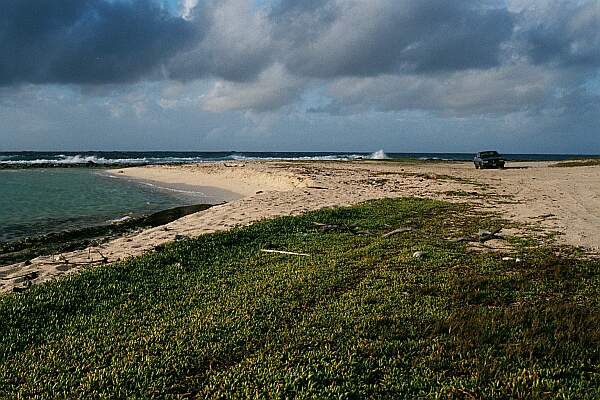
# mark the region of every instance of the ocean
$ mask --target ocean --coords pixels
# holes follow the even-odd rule
[[[0,241],[8,241],[32,236],[106,224],[118,219],[141,216],[177,206],[219,202],[218,199],[210,198],[201,192],[180,191],[134,182],[121,178],[113,178],[96,169],[82,168],[41,168],[37,169],[24,169],[0,170]]]
[[[200,191],[196,192],[180,191],[114,178],[103,173],[102,167],[156,164],[175,164],[226,161],[265,160],[333,160],[382,159],[471,160],[473,155],[469,153],[386,153],[379,151],[373,153],[303,152],[272,153],[244,152],[0,152],[0,241],[8,241],[25,237],[103,224],[128,216],[135,217],[178,206],[205,203],[217,203],[219,199],[211,198]],[[505,157],[509,160],[563,160],[581,156],[570,155],[510,154]],[[84,166],[97,168],[66,168]]]
[[[169,164],[178,164],[223,161],[263,160],[345,160],[368,159],[407,159],[468,161],[473,159],[473,153],[385,153],[382,149],[373,153],[349,152],[209,152],[0,152],[0,168],[8,168],[34,166],[105,166],[128,165]],[[539,161],[543,160],[556,161],[585,157],[581,155],[565,154],[504,154],[508,160]]]

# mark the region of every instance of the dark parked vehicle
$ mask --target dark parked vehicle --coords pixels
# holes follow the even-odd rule
[[[504,168],[505,164],[505,160],[503,158],[497,151],[484,151],[476,154],[474,158],[475,169],[484,168]]]

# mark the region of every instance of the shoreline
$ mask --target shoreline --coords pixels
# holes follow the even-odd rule
[[[213,205],[238,199],[242,195],[214,187],[181,184],[170,184],[156,181],[125,177],[110,173],[110,169],[66,168],[52,169],[52,174],[57,171],[56,177],[66,177],[58,179],[58,186],[54,186],[57,181],[40,179],[39,187],[58,193],[71,200],[64,206],[57,206],[59,199],[53,195],[47,202],[43,192],[38,191],[35,195],[28,195],[18,184],[15,190],[11,191],[11,185],[21,178],[9,178],[8,185],[9,210],[13,209],[16,214],[7,213],[5,221],[0,215],[0,220],[5,223],[0,230],[0,250],[17,242],[38,241],[44,237],[66,235],[78,231],[92,230],[127,220],[145,218],[155,214],[179,207],[192,206],[199,204],[209,204]],[[100,200],[90,202],[78,197],[79,190],[87,190],[89,185],[95,185],[99,182],[107,182],[105,196],[95,196]],[[116,193],[124,189],[128,192],[140,192],[139,196],[116,203],[110,199],[111,190]],[[48,170],[44,168],[39,172],[27,176],[25,187],[38,184],[37,177],[43,177]],[[72,175],[76,178],[84,176],[87,182],[85,187],[73,189]],[[16,195],[25,196],[23,206],[17,206],[19,200]],[[83,208],[72,211],[71,207],[77,207],[81,204]],[[38,209],[50,211],[36,213]],[[15,173],[19,174],[22,170],[16,168]],[[7,170],[0,170],[0,174],[4,174]],[[97,181],[96,176],[102,180]]]
[[[112,178],[122,179],[136,185],[146,185],[165,192],[181,194],[181,195],[188,196],[192,199],[196,199],[200,198],[204,200],[213,199],[215,201],[208,201],[208,204],[218,204],[224,202],[228,202],[240,199],[244,195],[216,186],[210,186],[196,185],[187,183],[171,182],[152,179],[148,179],[126,175],[121,172],[126,168],[112,169],[103,170],[103,173]]]
[[[0,241],[0,269],[5,266],[17,263],[26,262],[32,258],[71,251],[84,249],[95,243],[103,243],[153,227],[161,226],[193,213],[206,210],[215,204],[195,204],[172,207],[145,215],[118,220],[103,224],[93,225],[81,228],[77,228],[25,237],[7,241]],[[0,278],[4,278],[1,273]]]
[[[192,237],[245,225],[268,218],[289,215],[299,215],[312,210],[351,205],[378,198],[415,197],[474,204],[481,211],[498,213],[510,220],[530,227],[532,231],[539,230],[540,240],[556,240],[560,243],[578,246],[591,253],[598,253],[600,246],[600,166],[576,166],[569,168],[554,168],[551,162],[510,163],[506,170],[475,170],[470,163],[424,163],[414,164],[371,161],[349,162],[307,162],[254,161],[241,163],[196,164],[177,166],[153,166],[118,169],[124,177],[157,181],[165,184],[183,184],[197,186],[210,186],[243,194],[243,198],[197,213],[191,214],[163,226],[145,230],[139,233],[122,237],[105,244],[59,255],[35,258],[27,265],[20,263],[0,269],[4,278],[0,291],[10,291],[16,284],[9,278],[38,270],[41,274],[33,283],[42,282],[63,274],[76,273],[78,263],[99,264],[108,263],[139,255],[182,237]]]

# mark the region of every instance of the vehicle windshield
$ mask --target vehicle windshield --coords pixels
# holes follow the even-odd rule
[[[483,158],[495,157],[499,156],[499,153],[495,151],[485,151],[480,153],[480,157]]]

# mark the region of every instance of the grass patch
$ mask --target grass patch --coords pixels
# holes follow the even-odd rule
[[[596,166],[600,165],[600,158],[593,158],[595,159],[582,160],[578,160],[559,162],[555,164],[552,165],[552,167],[568,167],[589,166]]]
[[[596,398],[600,397],[600,329],[600,275],[597,262],[556,255],[552,248],[518,246],[516,250],[522,262],[502,261],[502,255],[469,253],[464,243],[451,243],[441,238],[476,233],[479,228],[489,229],[503,223],[492,216],[475,213],[466,206],[426,200],[404,199],[374,201],[355,207],[314,212],[300,217],[285,217],[226,232],[170,244],[161,251],[61,279],[0,300],[0,396],[7,398],[49,397],[240,398],[254,397],[297,398],[402,398],[437,397]],[[369,234],[355,235],[349,232],[321,232],[312,222],[336,225],[356,225]],[[312,254],[308,258],[262,253],[264,247]],[[418,226],[417,230],[382,238],[382,234],[400,226]],[[414,251],[423,251],[424,257],[413,258]]]

